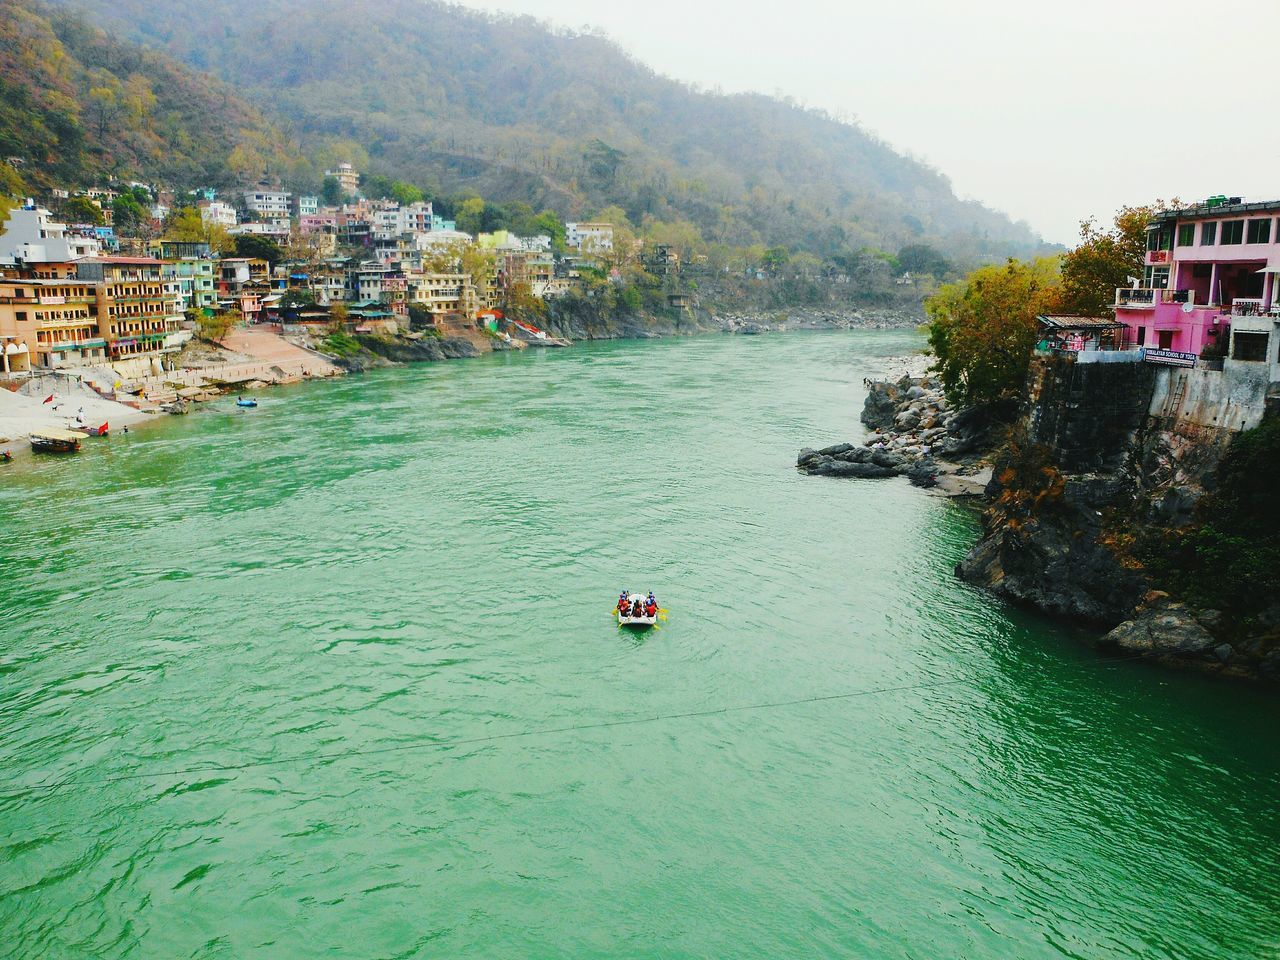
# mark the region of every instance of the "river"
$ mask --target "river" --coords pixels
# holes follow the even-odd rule
[[[0,471],[0,956],[29,958],[416,957],[1280,957],[1280,709],[1272,691],[1100,656],[1075,632],[1006,607],[951,575],[979,526],[970,511],[895,481],[838,481],[798,475],[797,448],[854,437],[864,378],[921,344],[914,333],[859,332],[595,344],[391,370],[264,393],[257,411],[225,403],[88,445],[80,456],[19,461]],[[621,588],[655,589],[670,616],[660,631],[634,637],[615,628],[609,609]]]

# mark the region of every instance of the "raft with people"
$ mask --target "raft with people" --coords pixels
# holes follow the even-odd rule
[[[627,591],[622,591],[614,610],[619,626],[645,630],[656,625],[665,612],[660,608],[652,591],[645,596]]]

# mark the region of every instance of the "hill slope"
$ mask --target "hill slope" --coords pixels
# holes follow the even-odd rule
[[[236,163],[248,152],[268,154],[278,166],[295,166],[301,158],[275,127],[224,84],[198,75],[159,52],[114,39],[70,12],[26,0],[0,0],[0,156],[23,158],[22,175],[30,185],[75,185],[91,183],[106,174],[159,180],[164,183],[233,185],[241,175]]]
[[[922,238],[946,241],[955,256],[991,256],[1026,251],[1040,244],[1030,229],[975,203],[959,201],[941,174],[896,152],[858,128],[768,97],[711,95],[659,76],[601,37],[555,31],[529,18],[495,18],[430,0],[62,0],[88,11],[94,19],[234,83],[253,102],[279,110],[316,151],[317,166],[346,152],[376,171],[418,183],[438,193],[473,189],[496,201],[523,200],[577,217],[614,203],[635,219],[689,220],[709,238],[729,243],[777,243],[824,252],[870,244],[889,248]]]

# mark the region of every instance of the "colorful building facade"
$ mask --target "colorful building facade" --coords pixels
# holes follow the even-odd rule
[[[1139,286],[1117,289],[1114,307],[1117,320],[1125,325],[1129,345],[1190,354],[1227,356],[1244,360],[1278,359],[1265,356],[1271,330],[1280,320],[1280,279],[1280,201],[1249,203],[1217,198],[1200,205],[1161,214],[1149,228],[1144,273]]]

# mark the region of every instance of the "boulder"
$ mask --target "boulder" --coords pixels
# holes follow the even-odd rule
[[[1123,650],[1160,656],[1189,657],[1201,658],[1211,655],[1220,644],[1182,602],[1173,602],[1163,591],[1151,591],[1136,611],[1133,619],[1125,621],[1105,635],[1103,642]]]

